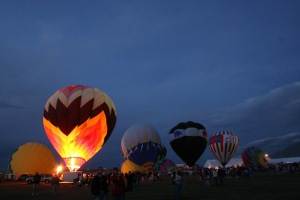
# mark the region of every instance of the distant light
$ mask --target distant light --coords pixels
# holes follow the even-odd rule
[[[268,154],[265,154],[265,157],[268,157]]]

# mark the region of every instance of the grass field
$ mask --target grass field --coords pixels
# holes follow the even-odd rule
[[[205,188],[205,181],[200,180],[198,176],[184,176],[185,181],[182,190],[182,200],[203,200],[208,199],[223,200],[240,200],[249,199],[254,200],[278,199],[282,200],[289,199],[300,199],[300,174],[288,174],[286,173],[282,174],[267,173],[263,174],[254,174],[254,176],[249,179],[240,179],[228,178],[224,179],[223,185],[214,186],[213,183],[210,188]],[[161,180],[150,182],[144,182],[138,187],[134,188],[133,192],[126,192],[126,200],[175,200],[175,187],[171,184],[171,180],[169,176],[164,176]],[[31,195],[31,190],[32,186],[25,183],[15,182],[2,182],[0,185],[0,200],[21,199],[51,199],[51,186],[48,184],[41,183],[39,196],[34,198]],[[59,196],[52,199],[89,200],[93,199],[89,187],[76,187],[69,184],[60,184],[59,189]],[[112,199],[110,195],[108,199]]]

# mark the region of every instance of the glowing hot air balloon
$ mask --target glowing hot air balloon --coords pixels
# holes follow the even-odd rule
[[[238,148],[239,144],[239,140],[237,136],[233,133],[229,131],[221,131],[214,134],[210,137],[208,141],[208,145],[211,151],[216,158],[223,166],[224,167],[231,159],[235,154]]]
[[[108,95],[96,88],[78,85],[79,86],[70,86],[59,90],[50,97],[46,103],[44,110],[43,121],[45,131],[48,138],[56,150],[63,159],[70,171],[76,171],[99,151],[109,138],[113,130],[116,123],[116,110],[113,102]]]

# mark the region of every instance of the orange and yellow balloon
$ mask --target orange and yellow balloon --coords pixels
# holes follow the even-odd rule
[[[13,153],[11,159],[9,167],[13,172],[17,176],[24,173],[33,174],[37,172],[41,174],[43,173],[48,174],[53,173],[57,164],[53,154],[49,148],[44,145],[40,143],[34,142],[30,142],[22,145],[18,147],[17,151]]]
[[[113,102],[108,95],[98,89],[87,86],[78,85],[76,86],[69,86],[59,90],[50,97],[46,103],[44,110],[43,123],[46,134],[51,143],[63,159],[70,171],[76,171],[85,163],[95,155],[103,146],[111,135],[116,123],[116,110]]]

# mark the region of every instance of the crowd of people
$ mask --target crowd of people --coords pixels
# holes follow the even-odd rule
[[[82,180],[80,186],[84,185],[91,188],[91,193],[95,200],[106,200],[110,191],[110,196],[112,196],[113,200],[125,200],[125,196],[126,192],[132,192],[141,182],[150,181],[159,181],[161,175],[171,176],[172,183],[174,186],[176,200],[181,200],[181,191],[184,184],[184,176],[189,175],[197,175],[202,182],[203,180],[206,187],[222,185],[224,178],[250,178],[254,172],[296,173],[300,173],[300,163],[277,163],[275,164],[269,164],[265,166],[246,167],[244,166],[234,166],[226,168],[221,167],[211,168],[194,167],[192,171],[181,168],[167,172],[157,172],[149,171],[143,175],[139,172],[130,171],[124,174],[117,168],[113,168],[113,170],[105,170],[101,167],[99,167],[96,174],[88,177],[86,180]],[[33,181],[32,195],[37,197],[39,190],[39,186],[41,178],[37,171],[33,178],[34,182]],[[52,195],[55,196],[58,194],[59,179],[57,175],[53,175],[51,183],[52,189]]]
[[[134,188],[136,188],[141,182],[152,181],[156,181],[160,180],[160,173],[158,172],[149,171],[143,175],[139,172],[130,171],[124,174],[119,171],[117,167],[113,169],[112,173],[104,173],[103,168],[99,168],[97,175],[93,176],[89,185],[91,188],[91,192],[94,197],[94,199],[99,200],[103,200],[107,199],[108,195],[108,189],[110,185],[110,190],[113,200],[125,200],[125,196],[126,192],[132,192]],[[175,188],[175,195],[177,200],[181,200],[181,189],[183,185],[184,176],[181,170],[173,171],[172,177],[172,183]]]
[[[270,163],[264,166],[254,166],[248,167],[243,165],[241,166],[233,166],[225,168],[221,166],[218,166],[214,168],[198,168],[198,170],[194,171],[194,174],[198,174],[200,176],[200,180],[205,180],[205,186],[209,188],[212,184],[216,186],[218,185],[222,185],[225,177],[228,178],[245,178],[247,179],[251,177],[255,173],[259,172],[266,173],[270,172],[279,173],[300,173],[300,162],[295,162],[293,163]]]

